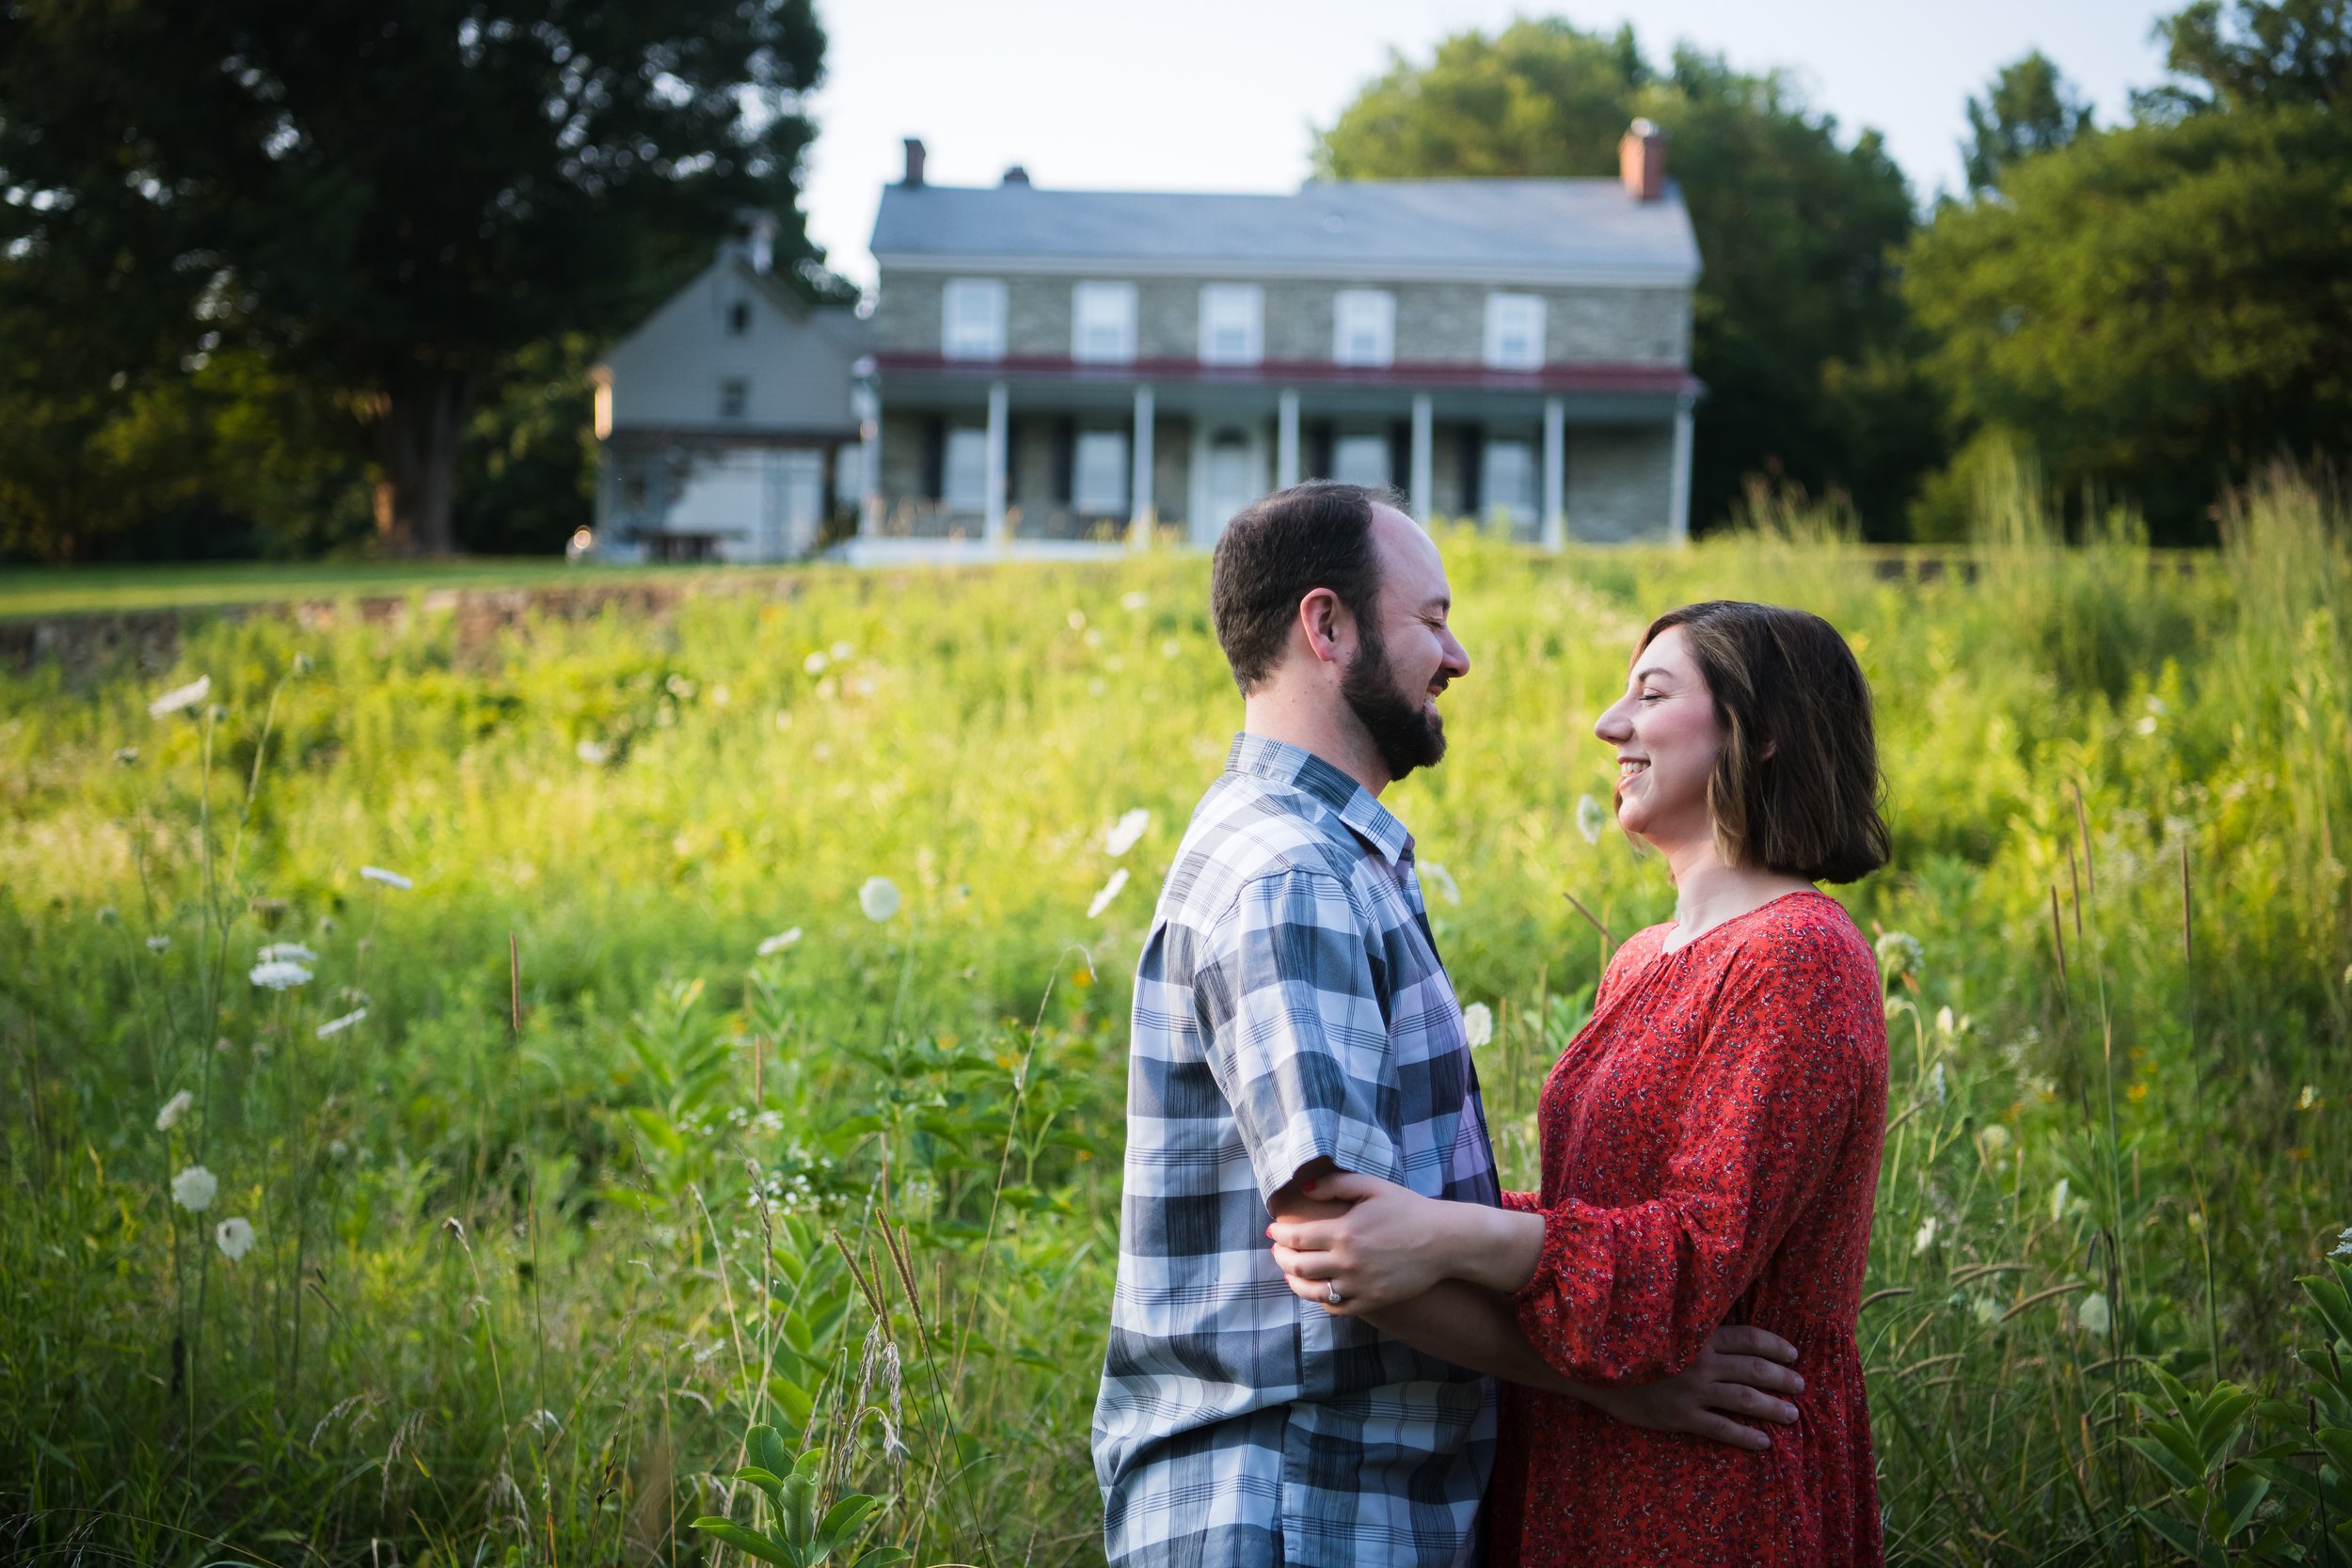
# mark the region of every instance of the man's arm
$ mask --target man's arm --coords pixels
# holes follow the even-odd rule
[[[1527,1342],[1508,1302],[1491,1291],[1449,1278],[1423,1293],[1365,1315],[1365,1322],[1417,1349],[1471,1370],[1577,1399],[1627,1424],[1650,1430],[1687,1433],[1757,1452],[1772,1447],[1768,1434],[1731,1417],[1793,1424],[1798,1412],[1777,1395],[1801,1392],[1804,1379],[1792,1370],[1795,1347],[1762,1330],[1739,1325],[1719,1327],[1695,1363],[1680,1374],[1655,1383],[1601,1388],[1573,1384],[1551,1370]],[[1349,1208],[1344,1202],[1309,1198],[1303,1189],[1338,1171],[1332,1161],[1319,1158],[1268,1200],[1275,1220],[1287,1223],[1332,1217]]]

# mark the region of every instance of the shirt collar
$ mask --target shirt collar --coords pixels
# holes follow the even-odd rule
[[[1325,803],[1360,838],[1393,867],[1412,849],[1412,837],[1400,819],[1380,803],[1367,789],[1333,764],[1302,748],[1245,731],[1235,736],[1226,769],[1293,786]]]

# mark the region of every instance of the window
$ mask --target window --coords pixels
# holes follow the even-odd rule
[[[737,300],[728,307],[726,313],[726,331],[729,336],[739,337],[748,336],[751,327],[752,312],[748,301]]]
[[[1124,515],[1128,508],[1129,466],[1127,435],[1115,431],[1085,431],[1078,434],[1075,444],[1073,488],[1073,508],[1082,515]]]
[[[1340,365],[1386,366],[1393,361],[1394,295],[1383,290],[1342,290],[1335,295],[1333,360]]]
[[[1536,370],[1544,363],[1544,302],[1539,296],[1528,294],[1494,293],[1486,298],[1484,362],[1491,369]]]
[[[1375,434],[1342,435],[1334,444],[1332,477],[1343,482],[1377,488],[1387,488],[1391,483],[1391,443],[1387,436]]]
[[[1007,288],[1001,279],[959,278],[947,280],[943,292],[943,353],[947,358],[992,359],[1002,357],[1006,351]]]
[[[1080,282],[1073,290],[1072,358],[1083,362],[1126,362],[1136,356],[1136,290],[1131,282]]]
[[[750,385],[746,378],[729,377],[719,382],[719,418],[731,420],[744,418],[747,413]]]
[[[942,499],[946,510],[951,513],[983,513],[987,507],[987,436],[985,430],[977,428],[958,428],[947,431],[945,448]]]
[[[1513,525],[1533,519],[1535,514],[1535,463],[1532,443],[1523,439],[1489,439],[1485,443],[1481,464],[1480,493],[1487,515]]]
[[[1263,326],[1263,291],[1255,284],[1208,284],[1201,289],[1200,311],[1200,358],[1206,364],[1247,365],[1258,363],[1262,356]]]

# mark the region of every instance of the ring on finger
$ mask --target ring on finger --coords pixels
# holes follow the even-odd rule
[[[1327,1305],[1335,1306],[1343,1305],[1344,1298],[1335,1280],[1327,1282],[1324,1299]]]

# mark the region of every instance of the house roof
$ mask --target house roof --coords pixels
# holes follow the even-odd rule
[[[1530,284],[1593,282],[1688,284],[1697,277],[1701,260],[1677,184],[1657,201],[1638,202],[1614,178],[1312,182],[1288,195],[1057,191],[1019,183],[979,188],[894,184],[884,189],[870,248],[882,265],[931,270],[969,266],[1009,271],[1073,274],[1114,268],[1134,275],[1460,279]]]

